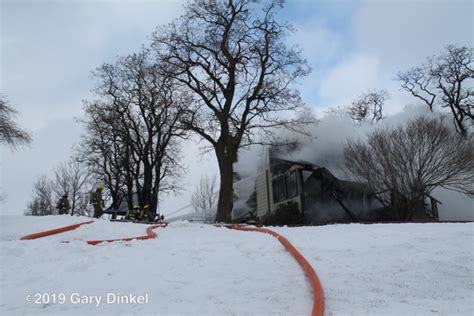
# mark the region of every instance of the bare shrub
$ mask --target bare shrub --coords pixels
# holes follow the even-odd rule
[[[431,193],[435,188],[440,187],[460,192],[470,196],[474,196],[474,147],[472,141],[466,140],[447,127],[440,120],[421,117],[410,121],[406,125],[388,129],[378,129],[369,135],[367,142],[359,141],[349,141],[344,149],[345,164],[349,172],[358,179],[366,181],[373,190],[378,192],[389,190],[393,194],[383,202],[387,205],[391,203],[397,211],[400,220],[410,220],[417,209],[424,200],[425,196]]]

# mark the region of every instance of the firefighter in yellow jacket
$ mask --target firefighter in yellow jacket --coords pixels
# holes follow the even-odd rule
[[[137,221],[139,220],[140,212],[140,208],[138,204],[134,204],[133,207],[133,209],[129,211],[127,215],[126,214],[126,219],[128,220]]]
[[[104,187],[104,185],[100,183],[96,185],[96,190],[92,195],[90,201],[94,208],[94,218],[100,218],[103,214],[104,205],[104,201],[102,197],[102,191]]]

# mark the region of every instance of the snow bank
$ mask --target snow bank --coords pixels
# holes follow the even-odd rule
[[[320,277],[325,293],[328,312],[338,315],[352,312],[356,314],[387,315],[439,314],[444,315],[474,315],[474,273],[473,224],[434,224],[415,224],[343,225],[323,226],[315,228],[276,228],[275,230],[288,238],[313,265]]]
[[[4,315],[35,315],[48,314],[67,315],[158,314],[189,315],[309,315],[312,306],[310,287],[298,265],[277,241],[265,234],[234,231],[223,228],[182,222],[174,223],[165,229],[157,229],[158,238],[152,240],[124,242],[94,246],[87,245],[83,240],[126,237],[144,235],[147,225],[100,221],[63,234],[30,241],[17,240],[23,235],[83,221],[85,218],[69,217],[0,217],[1,234],[0,247],[1,270],[0,313]],[[472,314],[474,310],[472,302],[474,293],[473,252],[474,224],[400,224],[396,225],[342,225],[296,228],[274,228],[289,239],[313,265],[321,280],[326,295],[326,314],[432,314]],[[27,295],[36,293],[65,294],[66,303],[35,304],[24,301]],[[107,294],[134,295],[147,295],[148,301],[143,304],[106,304]],[[100,303],[73,304],[69,299],[75,293],[84,296],[95,296],[103,298]],[[67,244],[61,240],[71,240]]]

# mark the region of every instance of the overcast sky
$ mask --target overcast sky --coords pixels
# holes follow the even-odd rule
[[[152,32],[156,27],[167,23],[181,14],[184,1],[173,0],[125,1],[60,0],[54,1],[28,0],[1,0],[1,53],[0,91],[21,114],[19,123],[31,131],[34,141],[31,147],[13,151],[1,147],[1,188],[7,200],[1,205],[1,214],[22,214],[31,195],[32,184],[38,174],[50,172],[60,162],[68,160],[73,145],[79,141],[81,127],[74,119],[82,115],[82,100],[90,98],[93,84],[89,73],[103,62],[112,62],[119,56],[138,51],[142,45],[147,45]],[[474,9],[472,0],[395,0],[345,1],[289,0],[281,14],[282,18],[291,22],[298,31],[290,40],[303,48],[303,53],[313,68],[313,73],[301,83],[300,87],[305,103],[319,113],[330,107],[345,105],[366,89],[387,89],[391,97],[386,108],[389,113],[395,113],[414,100],[399,90],[395,77],[397,72],[422,63],[427,56],[438,54],[448,44],[474,46],[473,26]],[[196,159],[198,144],[186,146],[184,162],[188,169],[185,181],[187,190],[175,197],[167,197],[162,205],[165,214],[189,203],[190,192],[203,174],[217,174],[213,154]]]

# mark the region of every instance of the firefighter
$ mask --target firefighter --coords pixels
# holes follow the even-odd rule
[[[139,205],[135,204],[133,205],[133,209],[128,212],[126,219],[127,219],[135,221],[139,220],[140,209]]]
[[[59,215],[69,214],[68,213],[68,211],[71,209],[70,204],[68,198],[68,192],[66,191],[62,197],[59,200],[56,207],[58,210]]]
[[[102,191],[104,187],[104,185],[100,183],[96,185],[96,191],[92,194],[90,202],[93,205],[94,209],[94,218],[100,218],[103,214],[104,205],[104,201],[102,198]]]
[[[150,209],[150,205],[148,204],[144,206],[143,216],[142,218],[146,221],[154,221],[155,217],[155,215]]]

